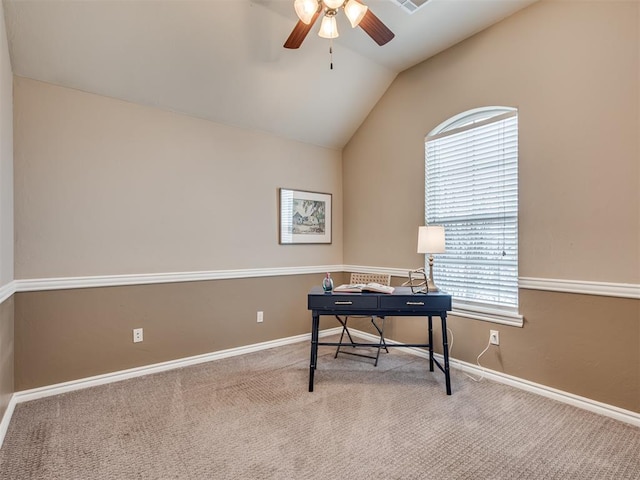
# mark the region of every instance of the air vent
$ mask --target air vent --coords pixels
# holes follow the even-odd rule
[[[390,0],[394,3],[398,5],[405,11],[410,14],[412,14],[425,5],[429,0]]]

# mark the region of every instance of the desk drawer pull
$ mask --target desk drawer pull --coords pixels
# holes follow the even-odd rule
[[[353,303],[354,302],[348,301],[334,301],[335,305],[352,305]]]
[[[424,306],[424,302],[412,302],[408,301],[407,300],[406,305],[420,306]]]

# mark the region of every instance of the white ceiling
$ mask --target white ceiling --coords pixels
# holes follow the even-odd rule
[[[334,41],[333,56],[334,70],[329,69],[329,41],[317,36],[317,24],[299,50],[288,50],[281,47],[297,21],[291,0],[3,0],[13,70],[15,74],[76,89],[170,110],[230,125],[259,130],[308,143],[339,149],[344,146],[398,73],[468,37],[535,1],[531,0],[431,0],[412,16],[390,0],[371,0],[364,2],[397,36],[386,45],[380,48],[361,28],[352,29],[341,11],[338,19],[340,37]]]

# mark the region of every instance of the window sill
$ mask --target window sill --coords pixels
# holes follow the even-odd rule
[[[515,309],[484,306],[453,300],[453,309],[450,314],[456,316],[506,325],[518,327],[523,327],[524,321],[524,317]]]

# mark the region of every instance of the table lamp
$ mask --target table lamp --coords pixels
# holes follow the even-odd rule
[[[427,281],[427,292],[437,292],[440,290],[433,281],[433,264],[434,262],[433,253],[445,253],[445,231],[443,226],[420,226],[419,231],[418,238],[417,253],[425,254],[429,254],[429,273]]]

